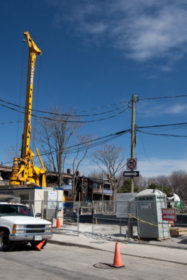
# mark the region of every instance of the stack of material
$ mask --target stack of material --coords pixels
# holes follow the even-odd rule
[[[171,230],[170,231],[171,237],[175,237],[183,235],[187,235],[187,228],[179,228],[173,227],[169,229]]]

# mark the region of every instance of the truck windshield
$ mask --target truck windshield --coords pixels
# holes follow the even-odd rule
[[[4,205],[0,205],[0,216],[33,216],[32,211],[30,209],[23,205],[10,205],[6,204]]]

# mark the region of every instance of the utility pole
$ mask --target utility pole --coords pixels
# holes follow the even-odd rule
[[[135,110],[136,96],[134,93],[132,96],[132,110],[131,127],[131,158],[134,158],[135,154],[136,137],[135,134]],[[131,193],[135,192],[134,191],[134,179],[132,176],[131,181]]]
[[[134,93],[132,96],[132,110],[131,127],[131,158],[134,158],[135,156],[135,146],[136,142],[135,129],[135,110],[136,96]],[[131,217],[129,214],[128,221],[128,237],[131,238],[133,237],[133,222]],[[134,177],[132,177],[130,178],[131,188],[131,193],[134,193]],[[129,202],[128,205],[128,212],[130,215],[131,207],[131,202]]]

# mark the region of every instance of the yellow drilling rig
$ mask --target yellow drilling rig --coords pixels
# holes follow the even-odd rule
[[[41,168],[35,166],[34,161],[34,153],[30,150],[31,127],[32,100],[33,96],[33,86],[35,69],[36,57],[42,53],[30,36],[29,32],[24,32],[28,45],[29,50],[28,67],[27,81],[26,98],[25,108],[24,129],[22,141],[22,149],[20,158],[14,158],[12,169],[12,173],[10,179],[10,185],[33,185],[37,186],[46,187],[46,170],[42,161],[41,157],[37,148],[36,147],[36,152],[38,156],[41,166]]]

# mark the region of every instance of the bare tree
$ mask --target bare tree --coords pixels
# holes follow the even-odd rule
[[[181,199],[186,200],[187,200],[187,173],[184,171],[175,171],[169,176],[170,184],[174,193],[178,194]]]
[[[148,188],[148,186],[147,179],[143,177],[140,175],[139,177],[135,177],[134,179],[135,185],[137,185],[139,189],[139,191],[143,190],[147,188]]]
[[[10,160],[11,160],[16,157],[19,158],[21,154],[21,151],[17,151],[17,149],[15,147],[11,146],[10,146],[8,150],[7,148],[7,152],[6,150],[8,158],[10,158]]]
[[[145,189],[148,188],[147,181],[147,180],[140,175],[140,176],[134,178],[135,190],[136,188],[135,192],[137,192]],[[123,176],[123,171],[121,174],[121,178],[119,188],[124,188],[125,185],[126,187],[126,189],[130,191],[129,192],[131,191],[130,186],[130,179]],[[128,185],[129,183],[129,187]],[[118,190],[119,192],[119,189]]]
[[[103,178],[103,172],[101,171],[102,172],[95,171],[93,171],[89,173],[88,176],[90,178],[94,178],[99,179]]]
[[[72,160],[72,169],[73,173],[72,180],[72,195],[73,201],[75,201],[77,196],[77,187],[79,174],[78,173],[81,164],[86,157],[87,154],[89,149],[89,141],[93,138],[90,136],[77,136],[78,142],[77,148],[76,148],[74,156]]]
[[[62,116],[62,115],[58,109],[53,110],[54,115],[53,120],[46,120],[41,123],[40,135],[40,139],[42,146],[42,150],[43,154],[46,158],[44,162],[47,168],[51,169],[57,173],[59,179],[58,182],[59,188],[63,183],[63,177],[65,162],[69,151],[67,147],[70,143],[70,141],[75,132],[78,128],[78,125],[68,121],[72,120],[71,113],[66,116]]]
[[[123,149],[114,145],[105,145],[94,153],[93,152],[93,156],[98,167],[103,171],[105,175],[108,175],[108,178],[113,190],[113,196],[114,202],[116,199],[116,195],[118,187],[119,187],[122,176],[120,176],[120,171],[124,168],[125,164],[124,160],[126,159],[121,154],[123,150]]]
[[[150,178],[147,180],[148,186],[146,187],[150,187],[152,185],[158,186],[158,190],[159,188],[162,192],[166,191],[167,188],[169,192],[170,186],[170,182],[169,177],[165,176],[158,176],[156,177]]]
[[[142,183],[141,183],[138,181],[135,182],[140,189],[147,188],[152,185],[156,187],[166,193],[171,192],[171,191],[179,195],[179,197],[183,200],[187,200],[187,173],[184,171],[175,171],[169,176],[160,176],[149,178],[148,179],[142,178]],[[143,186],[144,184],[144,188]]]

